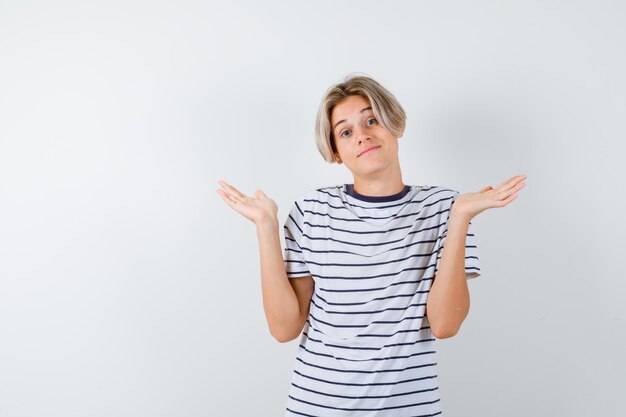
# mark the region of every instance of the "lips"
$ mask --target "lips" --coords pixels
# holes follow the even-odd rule
[[[373,149],[376,149],[380,147],[381,146],[373,146],[369,148],[364,151],[360,154],[357,156],[360,156]]]

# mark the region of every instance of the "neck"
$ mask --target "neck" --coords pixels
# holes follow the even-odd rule
[[[399,193],[404,189],[405,185],[402,180],[401,172],[398,170],[394,175],[383,178],[372,178],[354,177],[354,190],[361,195],[370,196],[387,196]]]

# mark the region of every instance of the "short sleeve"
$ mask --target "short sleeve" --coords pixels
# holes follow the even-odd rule
[[[476,237],[474,231],[473,225],[470,221],[465,241],[465,268],[466,278],[469,279],[475,278],[481,275]],[[438,239],[438,247],[435,274],[438,271],[448,230],[449,210],[446,215],[446,220]],[[456,191],[451,205],[459,193]]]
[[[312,275],[311,274],[305,261],[302,247],[302,243],[304,238],[304,213],[301,205],[303,200],[296,200],[293,205],[283,227],[285,243],[284,254],[284,263],[288,278],[295,278]]]

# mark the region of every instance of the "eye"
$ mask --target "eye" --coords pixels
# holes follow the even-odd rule
[[[341,132],[340,136],[343,137],[348,137],[343,134],[350,131],[348,130],[344,130],[346,131]]]
[[[374,122],[374,124],[377,122],[375,118],[372,118],[368,120],[368,122],[367,122],[371,127],[373,124],[370,124],[368,123],[370,122]]]

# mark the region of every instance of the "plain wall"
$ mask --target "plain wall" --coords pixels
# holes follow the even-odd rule
[[[484,211],[473,220],[483,276],[470,282],[471,311],[457,336],[439,341],[439,375],[444,415],[449,417],[484,416],[622,416],[626,405],[626,317],[623,254],[625,245],[623,143],[626,136],[626,5],[620,1],[267,1],[229,2],[175,1],[3,1],[0,5],[0,417],[59,416],[283,416],[298,341],[280,344],[269,335],[262,305],[257,237],[254,225],[226,205],[216,192],[222,178],[250,196],[259,187],[278,203],[281,226],[293,201],[309,189],[353,182],[347,167],[324,163],[314,144],[314,119],[324,90],[353,71],[374,76],[400,100],[408,115],[406,133],[399,143],[404,183],[416,185],[440,185],[466,192],[497,184],[516,174],[527,174],[526,187],[509,207]]]

